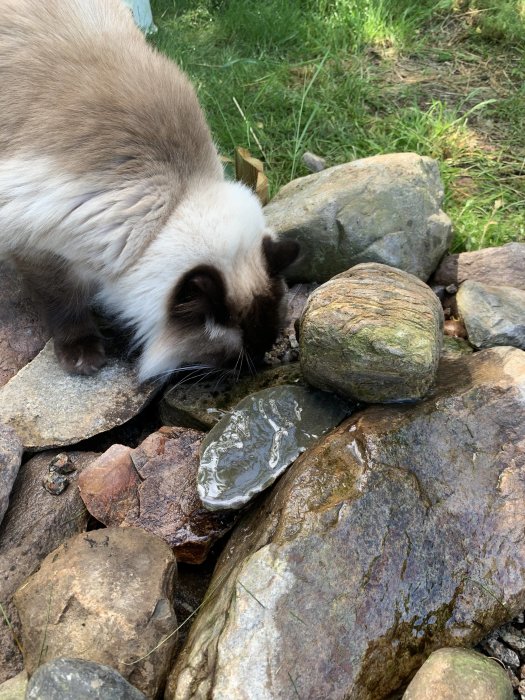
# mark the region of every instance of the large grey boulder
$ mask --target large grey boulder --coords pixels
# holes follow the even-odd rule
[[[298,240],[301,245],[302,257],[286,272],[291,280],[323,282],[354,265],[364,262],[378,262],[402,269],[426,281],[437,266],[452,240],[451,220],[441,209],[444,193],[437,161],[412,153],[398,153],[371,157],[336,166],[293,181],[282,188],[277,195],[264,209],[268,224],[282,236]]]
[[[122,424],[132,418],[147,404],[158,388],[153,384],[139,384],[135,369],[127,363],[112,360],[93,377],[74,376],[67,374],[58,363],[50,340],[41,352],[0,390],[0,421],[14,428],[20,437],[26,449],[36,451],[54,447],[71,445]]]
[[[300,361],[304,379],[317,388],[338,393],[356,400],[374,403],[419,399],[427,393],[435,378],[443,339],[443,313],[439,300],[429,287],[414,276],[400,270],[376,263],[369,263],[356,266],[330,280],[313,292],[303,313],[300,326]]]
[[[461,285],[456,296],[458,311],[463,320],[467,330],[469,342],[477,348],[485,348],[503,345],[511,345],[525,350],[525,290],[504,286],[496,286],[488,285],[472,280],[468,280]]]
[[[239,524],[217,566],[206,605],[202,608],[169,680],[166,700],[307,698],[329,700],[382,700],[401,687],[422,664],[430,652],[443,646],[474,645],[495,627],[525,608],[525,479],[525,352],[512,348],[497,348],[443,362],[434,395],[414,405],[370,407],[350,418],[301,456],[280,480],[270,495]]]

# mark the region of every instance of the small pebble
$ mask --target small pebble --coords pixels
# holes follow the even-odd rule
[[[76,469],[68,454],[66,453],[60,453],[51,460],[48,468],[49,472],[56,472],[60,474],[69,474],[75,471]]]
[[[326,169],[326,160],[323,158],[313,153],[309,152],[305,152],[302,157],[303,162],[309,171],[313,173],[319,172]]]
[[[60,495],[68,487],[69,481],[67,477],[57,472],[49,472],[42,482],[43,487],[52,495]]]

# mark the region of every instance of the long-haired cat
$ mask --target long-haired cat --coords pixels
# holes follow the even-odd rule
[[[134,24],[128,9],[117,0],[0,0],[0,256],[14,260],[53,335],[57,357],[70,373],[91,374],[103,365],[105,354],[100,334],[88,307],[93,301],[132,328],[135,342],[142,348],[139,362],[140,378],[146,379],[192,362],[215,366],[238,356],[243,349],[258,356],[270,347],[278,331],[284,286],[280,273],[295,259],[299,249],[293,241],[277,241],[265,227],[262,209],[254,194],[242,185],[225,181],[218,155],[194,91],[184,74],[173,63],[150,47]]]

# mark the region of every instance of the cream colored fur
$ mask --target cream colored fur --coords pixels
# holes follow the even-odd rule
[[[52,252],[66,259],[80,278],[96,283],[99,303],[130,325],[144,348],[139,371],[144,379],[190,362],[209,362],[218,350],[236,356],[243,345],[240,331],[209,323],[199,332],[176,336],[166,317],[168,299],[178,278],[195,265],[214,264],[224,276],[229,299],[241,310],[257,294],[264,293],[268,282],[261,249],[262,236],[267,233],[261,208],[255,196],[241,185],[227,182],[193,89],[179,69],[148,46],[119,0],[0,0],[0,256]]]

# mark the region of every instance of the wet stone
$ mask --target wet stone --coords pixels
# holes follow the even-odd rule
[[[222,418],[228,415],[232,407],[245,397],[262,389],[285,384],[302,383],[301,371],[298,363],[291,363],[267,369],[252,376],[246,377],[237,381],[234,376],[225,377],[219,382],[214,378],[193,384],[187,384],[175,385],[166,392],[160,404],[160,410],[161,418],[164,424],[204,430],[208,430],[218,423]]]
[[[203,440],[198,477],[198,491],[203,504],[211,510],[230,508],[239,508],[273,483],[296,458],[322,435],[335,426],[349,413],[349,404],[330,394],[298,386],[286,385],[263,390],[242,400],[229,415],[220,421]]]
[[[105,700],[146,700],[146,696],[129,683],[114,669],[104,665],[85,660],[69,658],[59,658],[45,664],[36,670],[29,682],[27,688],[26,700],[82,700],[91,700],[96,697]]]

